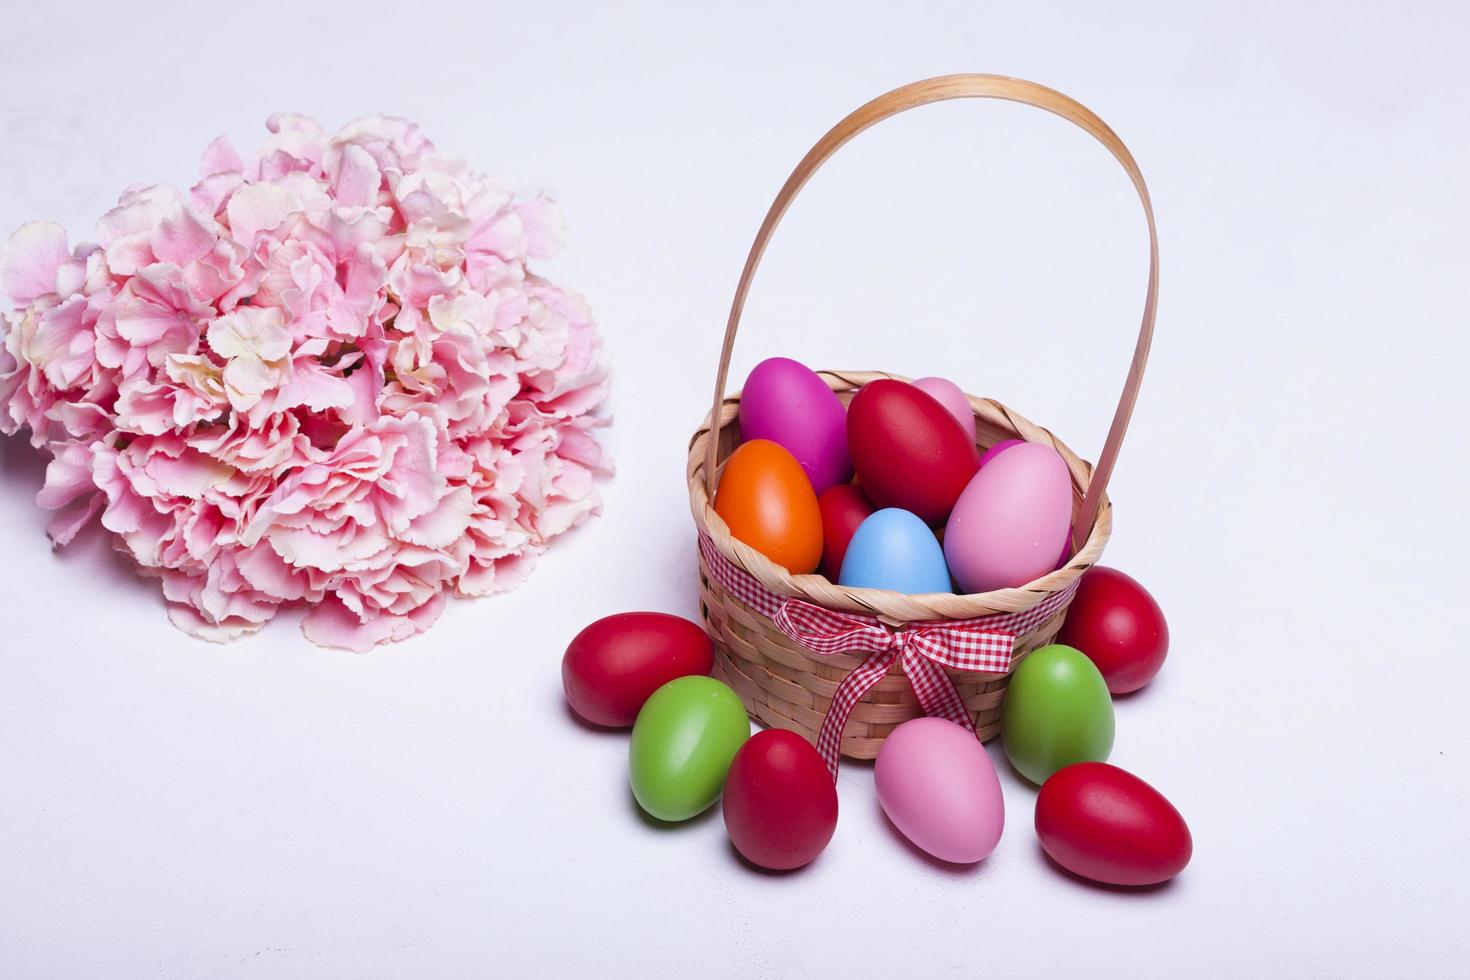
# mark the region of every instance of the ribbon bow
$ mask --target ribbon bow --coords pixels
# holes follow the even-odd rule
[[[786,599],[772,620],[781,631],[820,656],[847,651],[867,651],[871,654],[840,683],[819,733],[817,747],[834,779],[837,773],[842,735],[854,706],[886,675],[896,660],[907,678],[925,714],[945,718],[975,733],[971,718],[944,668],[999,673],[1008,671],[1016,633],[987,625],[982,620],[926,624],[892,631],[875,617],[829,610],[801,600]]]
[[[999,613],[974,619],[921,622],[894,631],[873,616],[830,610],[799,599],[777,595],[722,555],[707,536],[701,533],[698,545],[709,575],[735,597],[774,622],[781,631],[817,655],[826,656],[845,651],[869,652],[869,656],[839,684],[819,732],[817,747],[834,779],[837,773],[843,731],[852,710],[897,661],[925,713],[948,719],[975,733],[972,720],[944,668],[1001,674],[1009,670],[1016,638],[1043,624],[1069,603],[1077,584],[1047,596],[1030,609],[1013,613]]]

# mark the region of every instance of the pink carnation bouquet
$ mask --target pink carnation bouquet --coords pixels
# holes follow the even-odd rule
[[[285,604],[306,604],[303,631],[318,644],[360,650],[421,632],[440,615],[447,593],[477,597],[518,585],[550,540],[600,510],[593,479],[608,467],[593,433],[607,389],[607,364],[596,327],[583,300],[528,270],[560,249],[564,231],[557,206],[545,196],[523,197],[434,148],[413,123],[383,116],[361,119],[330,135],[308,117],[280,115],[258,158],[245,162],[223,137],[206,148],[199,181],[186,194],[167,186],[131,187],[97,225],[97,243],[69,249],[64,229],[48,222],[23,225],[0,248],[0,290],[16,305],[4,314],[0,372],[0,429],[10,435],[28,426],[32,444],[51,456],[38,503],[57,512],[48,531],[59,548],[95,516],[144,575],[159,577],[173,623],[191,634],[219,641],[258,629]]]

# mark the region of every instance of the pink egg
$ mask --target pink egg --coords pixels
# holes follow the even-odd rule
[[[972,444],[976,442],[977,435],[975,415],[967,397],[957,385],[946,379],[932,376],[918,379],[912,382],[914,386],[924,391],[941,404],[960,424]]]
[[[956,502],[945,527],[944,552],[951,572],[966,594],[1021,586],[1054,570],[1066,538],[1071,516],[1071,482],[1066,463],[1053,448],[1032,442],[1009,448],[976,473]]]
[[[967,864],[985,859],[996,847],[1004,827],[1004,802],[999,779],[987,753],[975,736],[960,726],[941,718],[925,717],[902,723],[884,740],[876,760],[874,774],[876,792],[882,809],[897,829],[917,847],[943,861]]]
[[[1012,447],[1025,444],[1023,440],[1015,439],[1008,439],[995,444],[984,452],[981,457],[981,465],[982,467],[1001,453]]]

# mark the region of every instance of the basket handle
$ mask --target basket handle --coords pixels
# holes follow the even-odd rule
[[[762,222],[746,260],[734,296],[720,354],[711,415],[712,432],[706,450],[705,474],[710,497],[715,496],[716,459],[722,405],[735,337],[752,279],[773,232],[799,191],[822,164],[847,142],[878,122],[921,105],[962,98],[984,98],[1011,101],[1047,110],[1078,126],[1102,143],[1123,166],[1137,191],[1145,213],[1150,245],[1148,284],[1140,329],[1128,375],[1106,440],[1075,523],[1078,531],[1085,539],[1098,511],[1135,404],[1150,348],[1155,319],[1159,264],[1155,219],[1147,187],[1132,154],[1111,128],[1085,106],[1054,90],[1030,81],[989,74],[954,74],[911,83],[872,100],[844,118],[814,145],[784,183]]]

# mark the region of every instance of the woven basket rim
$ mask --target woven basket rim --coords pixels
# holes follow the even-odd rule
[[[1111,534],[1111,503],[1105,494],[1083,547],[1061,568],[1020,587],[970,594],[939,593],[911,595],[885,590],[840,586],[820,574],[795,575],[732,536],[707,495],[705,473],[706,441],[712,437],[712,417],[708,414],[690,440],[687,474],[691,509],[698,530],[709,537],[719,553],[778,595],[798,598],[831,609],[877,616],[892,625],[923,621],[965,619],[1029,610],[1048,596],[1071,587],[1098,559]],[[978,421],[986,429],[1012,433],[1009,437],[1050,446],[1058,451],[1068,466],[1076,496],[1085,495],[1092,473],[1092,464],[1082,459],[1050,432],[997,401],[965,394]],[[909,382],[911,378],[886,372],[821,370],[815,373],[836,393],[854,391],[871,380],[888,379]],[[737,418],[741,392],[730,393],[721,403],[721,428]]]

